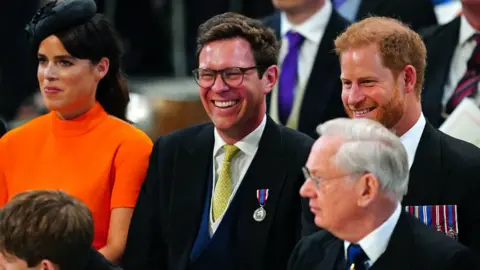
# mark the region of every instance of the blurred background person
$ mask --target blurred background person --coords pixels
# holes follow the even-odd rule
[[[280,74],[278,83],[267,97],[267,106],[268,113],[276,122],[298,130],[314,138],[319,135],[314,131],[318,124],[337,117],[346,116],[338,96],[341,90],[340,71],[338,60],[334,52],[333,40],[350,24],[334,10],[329,0],[272,0],[273,5],[280,11],[264,19],[264,23],[275,30],[276,35],[281,44],[279,59]]]
[[[86,205],[79,200],[61,191],[36,190],[19,193],[8,203],[0,209],[0,269],[13,270],[25,270],[29,269],[48,270],[121,270],[110,263],[100,254],[91,247],[94,236],[94,228],[92,214]]]
[[[33,189],[62,189],[85,202],[93,213],[95,229],[94,247],[112,262],[118,261],[123,253],[131,217],[141,185],[145,176],[152,145],[151,140],[142,132],[128,123],[125,115],[129,97],[121,67],[121,44],[113,29],[101,14],[96,14],[96,3],[91,0],[67,0],[56,2],[50,2],[38,11],[27,28],[34,54],[38,57],[37,77],[44,103],[50,112],[8,132],[0,141],[0,207],[17,193]]]
[[[426,45],[428,57],[428,66],[425,76],[425,85],[422,96],[422,102],[423,112],[430,123],[435,127],[439,128],[446,118],[452,113],[463,98],[468,97],[472,98],[475,102],[477,106],[480,105],[480,96],[478,93],[480,85],[480,0],[461,0],[462,8],[462,14],[447,24],[432,28],[424,31],[423,36]]]
[[[438,24],[435,12],[433,0],[331,0],[334,6],[339,12],[343,16],[353,22],[361,20],[368,16],[380,16],[391,17],[400,20],[410,26],[413,30],[417,31],[423,28]]]

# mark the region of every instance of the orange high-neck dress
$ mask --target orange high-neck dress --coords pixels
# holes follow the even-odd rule
[[[93,214],[95,231],[94,248],[99,249],[105,246],[107,241],[111,210],[115,208],[131,208],[135,206],[138,195],[145,176],[152,147],[152,141],[146,134],[132,125],[107,114],[100,104],[96,103],[88,112],[73,120],[62,120],[53,112],[39,117],[5,134],[0,140],[0,207],[18,193],[29,190],[42,189],[62,190],[82,200],[89,208]]]

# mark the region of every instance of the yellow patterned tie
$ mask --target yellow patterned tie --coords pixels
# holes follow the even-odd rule
[[[224,145],[225,155],[221,165],[220,173],[217,181],[215,186],[213,198],[213,220],[215,221],[223,214],[227,207],[228,202],[232,192],[232,185],[230,169],[230,163],[234,156],[238,153],[239,149],[234,145]]]

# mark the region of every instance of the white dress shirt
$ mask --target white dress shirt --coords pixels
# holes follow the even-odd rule
[[[392,215],[380,226],[366,236],[361,240],[358,243],[368,257],[369,259],[367,262],[370,266],[374,264],[385,251],[387,247],[394,229],[397,223],[401,213],[401,206],[399,202],[396,208]],[[344,242],[345,258],[348,259],[347,254],[347,249],[351,242],[345,241]]]
[[[424,116],[423,113],[422,113],[417,121],[414,126],[410,128],[407,132],[400,137],[400,140],[406,150],[408,158],[409,168],[410,170],[414,160],[415,154],[426,124],[426,121]]]
[[[298,25],[292,25],[288,20],[284,13],[281,14],[281,46],[279,56],[279,66],[280,70],[284,59],[288,52],[288,39],[285,35],[291,30],[300,34],[305,38],[299,53],[297,75],[298,73],[297,84],[294,91],[294,98],[292,110],[286,125],[291,128],[296,129],[298,126],[298,119],[303,99],[304,91],[314,64],[316,58],[317,52],[332,12],[332,5],[330,1],[325,1],[324,6],[316,13],[303,23]],[[272,91],[269,114],[275,122],[279,123],[278,110],[278,82]]]
[[[225,211],[224,213],[226,213],[230,204],[248,169],[258,149],[259,143],[266,125],[266,115],[265,115],[260,125],[256,129],[241,140],[234,144],[241,150],[232,159],[230,167],[230,172],[232,183],[232,187],[233,189]],[[212,211],[214,188],[220,172],[221,164],[224,158],[225,154],[223,147],[226,144],[219,134],[215,127],[214,134],[213,163],[213,177],[212,194],[210,210],[210,235],[214,234],[222,220],[224,214],[214,222],[212,216]]]
[[[458,44],[453,55],[451,63],[450,70],[446,83],[444,87],[444,93],[442,101],[443,107],[444,109],[450,98],[453,94],[456,87],[461,79],[465,74],[467,70],[467,62],[471,57],[476,46],[476,41],[471,38],[477,31],[470,25],[464,16],[461,16],[460,23],[460,30]],[[477,105],[480,105],[480,95],[477,94],[474,98]],[[480,81],[478,86],[480,90]]]

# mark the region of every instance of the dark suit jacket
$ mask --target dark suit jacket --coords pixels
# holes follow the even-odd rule
[[[122,270],[121,268],[112,264],[107,260],[106,260],[104,256],[97,251],[93,249],[92,250],[90,257],[86,266],[84,269],[87,270]]]
[[[480,149],[469,143],[454,138],[435,129],[427,122],[421,137],[410,172],[408,192],[401,203],[405,206],[430,205],[458,205],[458,213],[459,241],[474,250],[480,256],[480,201],[478,197],[480,193]],[[305,235],[311,234],[320,229],[306,224]]]
[[[362,19],[370,15],[392,17],[400,20],[409,25],[413,30],[417,31],[428,26],[437,25],[437,19],[434,10],[434,6],[432,0],[362,0],[357,13],[357,21]]]
[[[427,227],[416,218],[406,213],[402,212],[392,234],[389,242],[385,251],[371,267],[370,270],[463,270],[478,269],[471,253],[467,248],[446,236]],[[345,260],[344,241],[337,238],[327,231],[320,231],[301,240],[293,252],[289,262],[288,270],[302,270],[306,269],[313,270],[345,270]]]
[[[300,111],[298,123],[298,130],[314,138],[317,138],[316,128],[319,124],[332,119],[340,117],[347,117],[341,99],[341,92],[342,86],[340,78],[340,66],[338,57],[334,50],[334,39],[345,30],[349,23],[335,11],[333,11],[320,44],[310,76],[307,83]],[[280,26],[281,22],[279,13],[278,12],[264,19],[265,25],[274,29],[277,37],[280,41]],[[268,111],[271,102],[278,102],[277,100],[272,101],[269,93],[267,100]]]
[[[438,128],[442,124],[444,120],[441,115],[442,111],[442,100],[444,93],[444,87],[449,76],[451,63],[459,39],[460,17],[458,17],[447,24],[436,27],[425,29],[422,33],[427,50],[427,63],[424,87],[422,94],[422,105],[424,115],[433,126]]]
[[[480,193],[480,149],[469,143],[456,139],[437,130],[427,123],[420,140],[410,173],[408,192],[403,201],[403,205],[442,205],[451,204],[458,205],[458,216],[459,238],[461,243],[475,250],[480,256],[480,201],[478,197]]]
[[[212,154],[214,142],[214,125],[209,123],[187,128],[159,138],[154,146],[146,179],[141,191],[132,219],[124,257],[124,269],[129,270],[170,269],[180,270],[187,269],[192,247],[198,232],[204,205],[207,181],[213,181],[207,176],[212,164]],[[234,254],[238,261],[235,262],[239,269],[285,269],[289,256],[300,236],[301,202],[298,190],[304,181],[301,168],[306,162],[313,140],[307,136],[276,124],[269,117],[265,129],[260,141],[258,150],[230,206],[241,205],[241,213],[236,220],[238,240]],[[265,208],[269,214],[263,222],[254,221],[252,215],[258,204],[255,194],[258,188],[269,188],[269,198]]]

